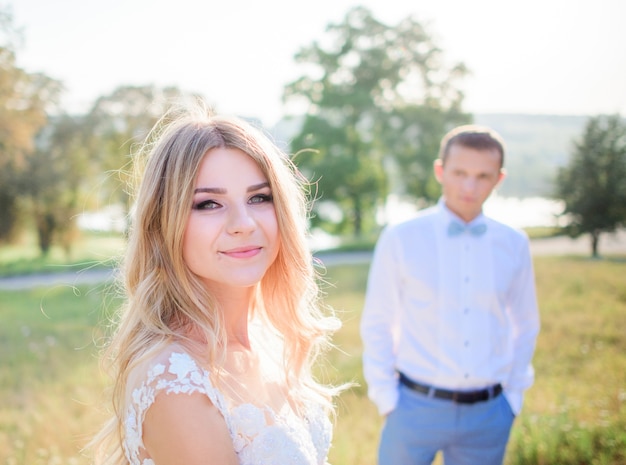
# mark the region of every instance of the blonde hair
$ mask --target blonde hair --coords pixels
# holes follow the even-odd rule
[[[223,360],[226,336],[217,302],[185,264],[182,251],[184,231],[191,208],[195,179],[202,159],[209,150],[219,147],[239,149],[255,160],[270,184],[275,208],[281,243],[277,257],[257,286],[255,308],[258,317],[282,338],[287,382],[297,404],[310,398],[322,402],[332,411],[331,397],[339,391],[314,381],[311,368],[320,351],[328,346],[329,334],[339,327],[339,321],[331,315],[326,315],[319,301],[319,291],[311,254],[306,242],[308,209],[306,193],[307,184],[290,160],[260,131],[241,119],[209,115],[204,109],[195,108],[184,112],[170,112],[156,125],[141,152],[147,155],[143,164],[139,158],[135,163],[142,173],[138,187],[127,249],[122,268],[123,288],[126,300],[118,315],[117,328],[102,359],[114,373],[113,400],[114,416],[94,441],[98,454],[97,463],[126,464],[122,448],[126,385],[131,370],[165,344],[175,340],[193,350],[197,344],[189,338],[190,331],[200,335],[203,342],[202,352],[209,355],[209,367]]]

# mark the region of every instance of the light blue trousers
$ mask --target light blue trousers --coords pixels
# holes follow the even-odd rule
[[[445,465],[502,465],[510,431],[515,417],[503,393],[492,400],[470,404],[460,404],[447,400],[437,399],[411,390],[404,385],[400,385],[398,406],[385,419],[380,441],[378,461],[379,465],[431,465],[437,452],[442,451]]]

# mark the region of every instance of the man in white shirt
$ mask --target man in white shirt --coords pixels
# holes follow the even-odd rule
[[[532,264],[527,236],[522,232],[487,217],[482,212],[483,203],[503,178],[504,145],[499,135],[490,129],[471,125],[456,128],[443,137],[439,156],[434,165],[435,175],[442,187],[442,196],[437,205],[421,211],[416,218],[385,229],[379,238],[371,265],[361,326],[364,347],[363,362],[369,396],[385,419],[380,441],[378,461],[382,465],[414,465],[431,464],[437,452],[442,451],[446,465],[497,465],[502,464],[513,420],[521,409],[524,390],[531,386],[534,376],[531,362],[539,329],[539,320]]]

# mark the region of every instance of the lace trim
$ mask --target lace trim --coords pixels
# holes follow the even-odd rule
[[[250,403],[229,407],[221,392],[212,385],[208,372],[198,367],[193,358],[184,352],[171,352],[166,363],[157,362],[149,369],[140,385],[132,390],[131,397],[125,420],[125,454],[131,465],[155,465],[149,457],[141,460],[143,447],[143,423],[147,410],[153,403],[159,391],[176,394],[187,394],[200,393],[205,394],[221,413],[225,420],[233,442],[234,448],[242,465],[268,464],[287,465],[324,464],[330,444],[332,432],[331,424],[321,406],[309,406],[304,418],[297,417],[290,409],[285,413],[277,413],[267,407],[262,408]]]

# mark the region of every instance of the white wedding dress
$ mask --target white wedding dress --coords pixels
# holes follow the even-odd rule
[[[282,402],[267,401],[273,396],[264,395],[263,390],[267,390],[267,380],[272,376],[263,372],[264,385],[259,389],[244,384],[238,389],[218,390],[213,384],[208,371],[202,368],[181,346],[172,344],[155,357],[133,370],[129,379],[128,404],[124,425],[124,450],[130,465],[154,465],[143,447],[142,428],[145,415],[159,392],[181,395],[200,393],[206,395],[223,416],[231,436],[240,465],[321,465],[326,464],[332,433],[332,425],[321,405],[314,404],[305,406],[303,414],[298,415],[282,395]],[[243,374],[247,367],[242,367]]]

